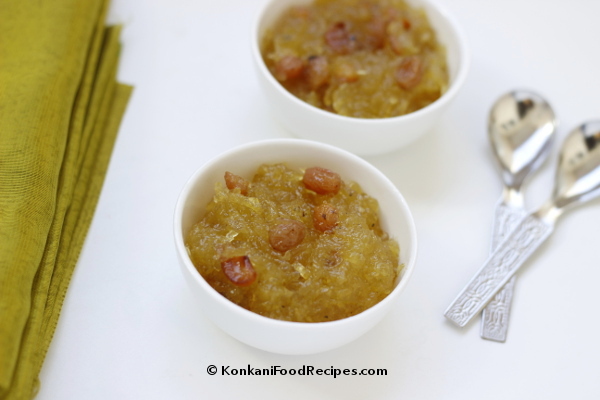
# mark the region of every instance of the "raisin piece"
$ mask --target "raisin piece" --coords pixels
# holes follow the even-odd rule
[[[230,258],[221,262],[221,267],[224,273],[232,283],[238,286],[249,286],[256,280],[257,274],[248,256],[239,256]]]
[[[386,34],[386,29],[387,23],[383,17],[379,15],[375,15],[371,20],[366,26],[367,37],[366,38],[366,43],[370,48],[377,49],[383,48],[385,44]]]
[[[347,28],[346,23],[342,22],[338,22],[333,25],[325,34],[325,40],[328,46],[333,50],[338,53],[342,54],[346,54],[350,53],[355,49],[356,45],[356,37],[350,33]]]
[[[395,78],[400,87],[406,90],[410,90],[417,86],[420,82],[422,78],[423,73],[422,68],[422,63],[420,58],[416,56],[411,56],[403,59],[399,65],[395,72]]]
[[[412,24],[410,20],[406,18],[403,18],[402,20],[403,28],[406,30],[410,30],[412,26]]]
[[[235,188],[239,188],[242,195],[247,195],[249,187],[249,182],[243,178],[228,171],[225,174],[225,179],[226,185],[229,190],[234,190]]]
[[[284,220],[271,228],[269,232],[269,241],[273,249],[280,252],[285,252],[299,245],[304,239],[306,232],[306,228],[304,224],[295,220]]]
[[[294,79],[298,77],[302,74],[304,68],[304,64],[302,60],[298,57],[289,55],[282,58],[275,64],[275,74],[276,78],[280,81],[284,81]]]
[[[313,222],[315,229],[321,232],[326,232],[332,230],[337,224],[339,215],[337,209],[333,206],[327,203],[324,203],[315,207],[313,213]]]
[[[340,190],[341,184],[341,177],[336,173],[327,169],[319,167],[311,167],[306,170],[303,177],[303,182],[306,188],[320,194],[336,194]]]

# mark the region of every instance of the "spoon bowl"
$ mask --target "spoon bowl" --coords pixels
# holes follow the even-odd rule
[[[516,90],[508,93],[499,98],[493,106],[489,116],[488,127],[489,138],[502,171],[502,177],[506,187],[518,190],[521,186],[526,176],[538,168],[545,159],[552,145],[556,123],[555,115],[551,107],[543,98],[536,94],[525,90]]]
[[[600,121],[592,121],[583,124],[573,130],[565,140],[559,159],[556,175],[556,182],[553,197],[554,205],[558,208],[563,208],[572,204],[585,202],[600,195]]]

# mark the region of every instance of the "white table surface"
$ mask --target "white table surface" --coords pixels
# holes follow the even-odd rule
[[[554,234],[519,274],[508,340],[503,344],[479,339],[479,319],[459,330],[443,318],[443,311],[488,255],[493,208],[501,190],[500,178],[493,164],[485,130],[489,107],[501,93],[517,87],[533,88],[548,98],[560,118],[559,140],[578,123],[600,116],[600,61],[598,20],[600,1],[518,0],[489,1],[439,0],[462,24],[471,45],[471,69],[465,86],[437,129],[405,150],[368,159],[395,183],[410,204],[418,229],[419,255],[414,275],[393,311],[375,328],[356,341],[336,350],[312,356],[283,356],[260,351],[236,341],[213,325],[196,305],[180,273],[173,244],[172,219],[176,199],[185,181],[202,163],[233,146],[257,140],[290,136],[272,118],[254,77],[249,50],[250,24],[262,0],[113,0],[109,20],[125,24],[120,79],[136,86],[120,131],[100,201],[65,302],[60,321],[41,374],[39,400],[114,399],[600,399],[600,352],[598,308],[600,200],[563,215]],[[208,365],[244,367],[386,368],[388,376],[226,376],[206,374]],[[550,195],[557,151],[526,188],[528,208],[538,207]]]

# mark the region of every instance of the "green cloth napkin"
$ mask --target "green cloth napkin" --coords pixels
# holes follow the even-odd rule
[[[131,92],[131,87],[116,83],[116,71],[120,48],[118,27],[105,27],[107,0],[0,0],[0,400],[30,399],[37,393],[39,372],[54,332],[69,282],[94,212],[121,119]]]

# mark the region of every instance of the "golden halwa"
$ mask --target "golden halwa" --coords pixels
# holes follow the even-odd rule
[[[438,99],[448,88],[448,77],[445,48],[438,42],[424,10],[411,7],[403,0],[316,0],[310,5],[293,7],[283,14],[273,27],[266,31],[261,43],[261,51],[266,65],[277,80],[292,94],[313,106],[345,116],[361,118],[383,118],[403,115],[421,109]]]
[[[320,322],[337,320],[357,314],[378,303],[393,290],[400,273],[398,244],[380,228],[377,201],[362,191],[359,185],[353,182],[346,183],[334,172],[317,166],[304,171],[291,169],[284,164],[260,165],[251,182],[227,171],[224,183],[216,182],[214,197],[207,206],[206,213],[187,235],[185,242],[192,261],[205,280],[218,292],[236,304],[264,316],[282,320],[302,322]]]

